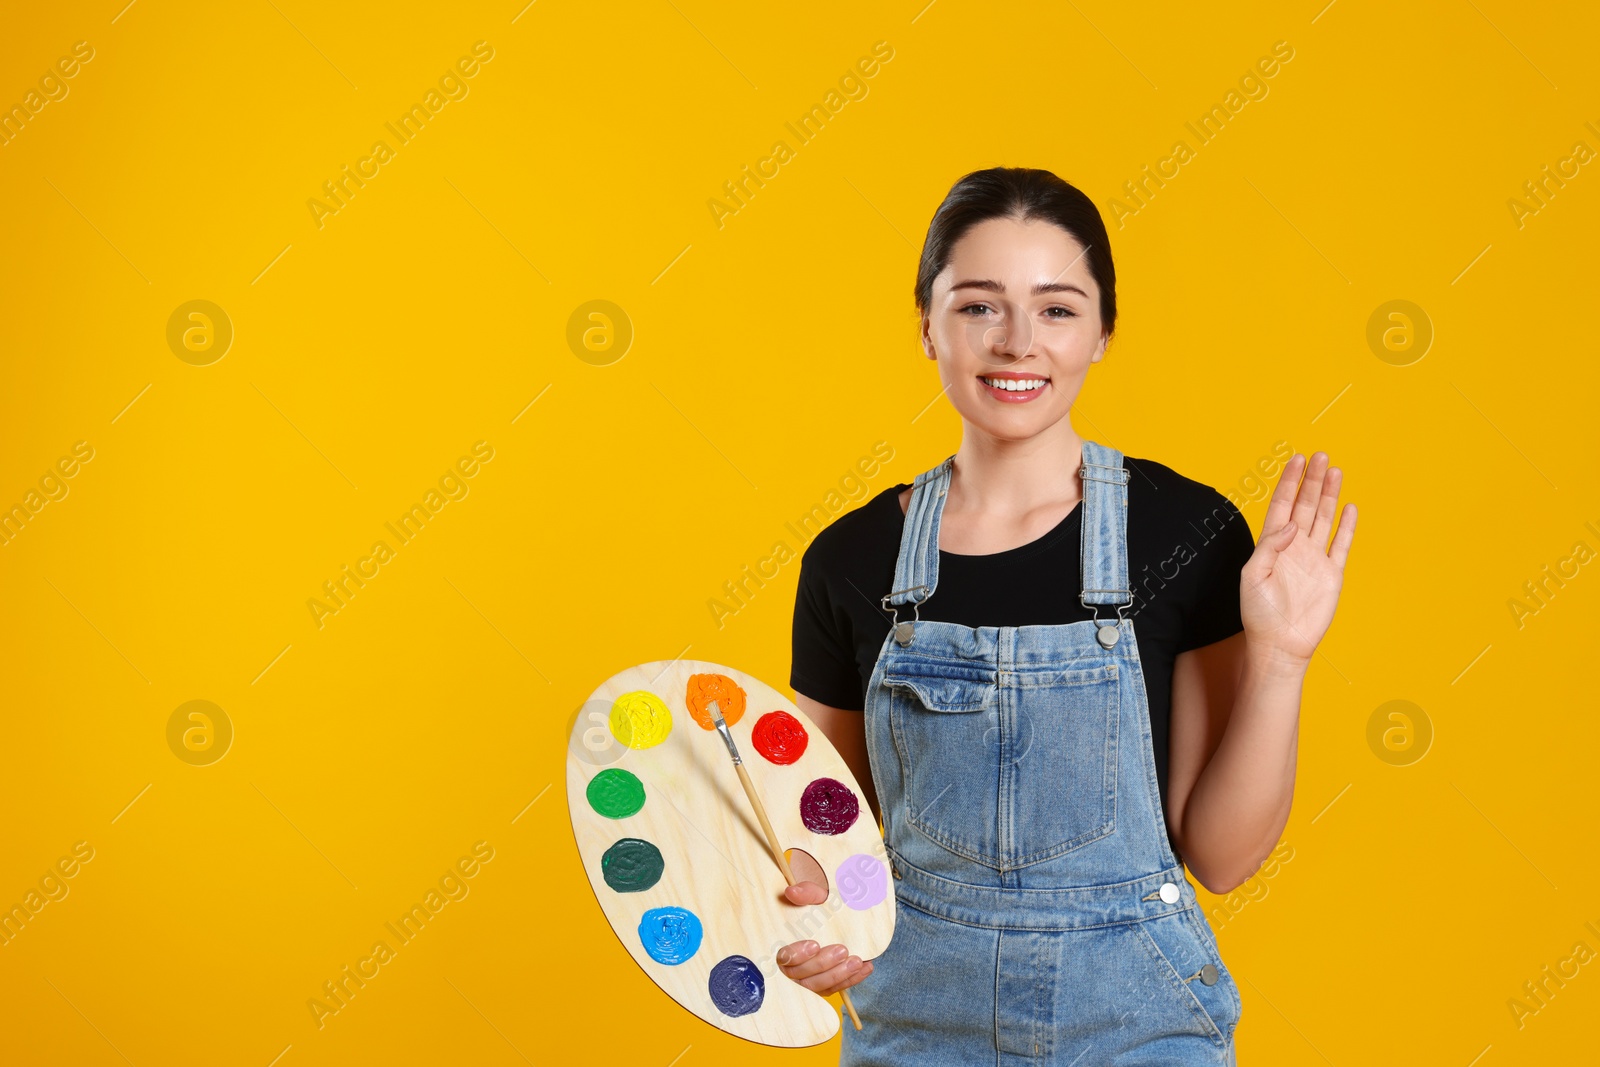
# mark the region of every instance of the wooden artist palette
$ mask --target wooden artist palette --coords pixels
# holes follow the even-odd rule
[[[780,946],[803,939],[843,944],[865,961],[887,948],[894,930],[895,899],[880,832],[851,772],[820,729],[779,692],[745,673],[707,661],[651,662],[622,671],[599,686],[577,716],[567,751],[567,798],[578,852],[602,910],[621,942],[648,976],[682,1006],[721,1030],[767,1045],[801,1048],[826,1041],[839,1030],[839,1014],[829,1001],[783,975],[774,959]],[[785,882],[706,707],[716,699],[781,846],[810,854],[825,874],[830,896],[822,905],[798,906],[783,898]]]

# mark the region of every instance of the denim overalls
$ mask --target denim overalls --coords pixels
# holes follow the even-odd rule
[[[896,615],[869,682],[864,715],[867,740],[896,894],[896,931],[870,977],[851,990],[865,1029],[842,1025],[841,1065],[1054,1064],[1063,1067],[1233,1065],[1233,1033],[1241,1014],[1240,995],[1165,833],[1150,737],[1148,709],[1133,622],[1123,617],[1132,601],[1126,550],[1127,473],[1118,450],[1083,442],[1082,600],[1097,620],[1058,625],[975,627],[916,618],[916,606],[934,593],[938,575],[938,532],[954,457],[915,478],[891,591],[882,601]]]

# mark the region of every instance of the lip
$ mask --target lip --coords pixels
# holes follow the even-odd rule
[[[1051,387],[1051,380],[1046,376],[1013,372],[998,372],[979,376],[978,379],[984,391],[992,397],[1004,403],[1026,403],[1036,399]],[[1009,391],[989,385],[983,378],[1018,380],[1023,379],[1043,379],[1044,384],[1036,389],[1025,391]]]

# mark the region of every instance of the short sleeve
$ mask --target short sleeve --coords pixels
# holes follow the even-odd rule
[[[834,610],[821,570],[811,552],[803,557],[797,588],[793,620],[790,688],[828,706],[849,710],[863,710],[861,678],[853,656],[851,635],[847,631],[847,618]]]
[[[1197,541],[1199,550],[1193,564],[1201,568],[1193,600],[1185,614],[1183,635],[1177,647],[1178,652],[1190,651],[1225,639],[1243,631],[1240,603],[1240,584],[1242,568],[1254,552],[1255,542],[1249,526],[1234,504],[1217,493],[1214,506],[1209,515],[1193,525],[1204,533]]]

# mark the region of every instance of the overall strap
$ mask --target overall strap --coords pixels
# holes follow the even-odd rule
[[[937,582],[938,562],[938,535],[944,500],[950,483],[954,459],[953,455],[940,464],[916,477],[904,524],[892,591],[881,599],[884,610],[888,611],[905,604],[918,605],[931,595]]]
[[[1123,455],[1115,449],[1086,440],[1083,444],[1083,465],[1080,472],[1083,482],[1083,506],[1081,535],[1081,603],[1088,607],[1096,605],[1130,605],[1132,601],[1127,554],[1127,484],[1131,475],[1123,464]]]

